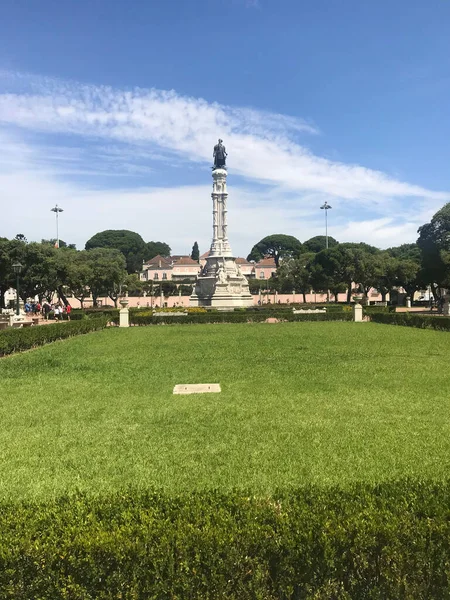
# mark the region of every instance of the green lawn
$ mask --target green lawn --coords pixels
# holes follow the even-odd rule
[[[310,482],[342,485],[355,480],[377,481],[405,476],[447,477],[450,466],[450,418],[449,333],[373,324],[307,323],[165,326],[107,330],[78,337],[0,360],[0,499],[45,498],[75,489],[96,493],[128,486],[162,487],[171,492],[197,488],[221,488],[242,487],[261,492]],[[174,396],[171,391],[176,383],[221,383],[221,394]]]

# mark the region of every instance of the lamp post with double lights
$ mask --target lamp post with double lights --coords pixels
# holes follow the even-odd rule
[[[20,316],[19,291],[19,278],[23,265],[19,262],[14,262],[12,266],[13,270],[16,275],[16,314]]]
[[[320,208],[324,210],[325,210],[325,217],[326,241],[326,249],[328,249],[328,237],[327,218],[327,211],[332,208],[327,202],[326,200],[323,205]]]
[[[59,248],[59,226],[58,219],[59,213],[63,212],[63,209],[61,208],[56,204],[54,208],[53,208],[50,210],[56,214],[56,247]]]

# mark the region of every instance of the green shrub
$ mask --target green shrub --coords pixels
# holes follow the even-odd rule
[[[9,329],[0,331],[0,356],[4,356],[12,353],[26,350],[58,340],[98,330],[105,328],[109,320],[108,317],[102,316],[99,317],[75,321],[16,329]]]
[[[371,321],[387,324],[406,326],[427,329],[432,329],[444,331],[450,331],[450,317],[421,315],[406,312],[389,314],[383,313],[376,313],[371,315]]]
[[[295,314],[291,311],[265,311],[243,312],[239,311],[207,313],[205,314],[189,314],[185,316],[157,316],[134,314],[129,317],[132,324],[137,325],[172,324],[217,323],[236,323],[263,322],[268,318],[276,318],[282,321],[348,321],[352,320],[352,315],[343,311],[334,313],[315,313]]]
[[[293,308],[298,309],[307,309],[326,308],[328,312],[338,312],[345,311],[348,307],[351,311],[351,307],[345,304],[329,303],[296,303],[284,304],[272,303],[270,304],[256,305],[249,307],[243,310],[250,311],[275,311],[279,312],[288,311],[292,311]]]
[[[400,481],[376,486],[356,485],[348,490],[311,488],[285,491],[262,497],[243,491],[225,493],[204,491],[172,497],[156,492],[127,492],[105,497],[72,496],[41,505],[33,502],[0,506],[0,588],[4,599],[136,599],[146,598],[211,599],[226,598],[239,600],[262,599],[339,598],[344,599],[449,598],[450,521],[448,515],[450,483]]]
[[[71,314],[71,320],[81,320],[85,318],[93,318],[101,316],[110,317],[108,318],[118,320],[119,313],[119,309],[107,307],[103,308],[93,309],[72,309]],[[66,314],[63,314],[64,318],[66,319]],[[132,310],[137,310],[135,309],[129,309]]]

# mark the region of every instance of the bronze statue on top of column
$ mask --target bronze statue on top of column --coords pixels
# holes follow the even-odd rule
[[[214,165],[213,169],[226,168],[226,160],[227,154],[226,149],[222,142],[224,140],[219,139],[217,144],[214,147],[213,155],[214,159]]]

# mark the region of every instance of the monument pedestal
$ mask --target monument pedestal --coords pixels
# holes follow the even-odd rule
[[[232,308],[253,306],[253,298],[249,291],[248,283],[240,268],[235,262],[228,239],[227,228],[227,191],[226,182],[227,172],[225,168],[215,168],[212,173],[213,181],[213,190],[212,194],[213,206],[213,237],[209,254],[201,273],[198,277],[194,291],[190,299],[190,306],[199,307]]]
[[[234,257],[214,256],[210,256],[206,258],[206,264],[202,272],[198,277],[194,291],[190,299],[190,305],[199,307],[232,308],[248,307],[253,305],[253,298],[249,291],[248,282],[236,264]]]

